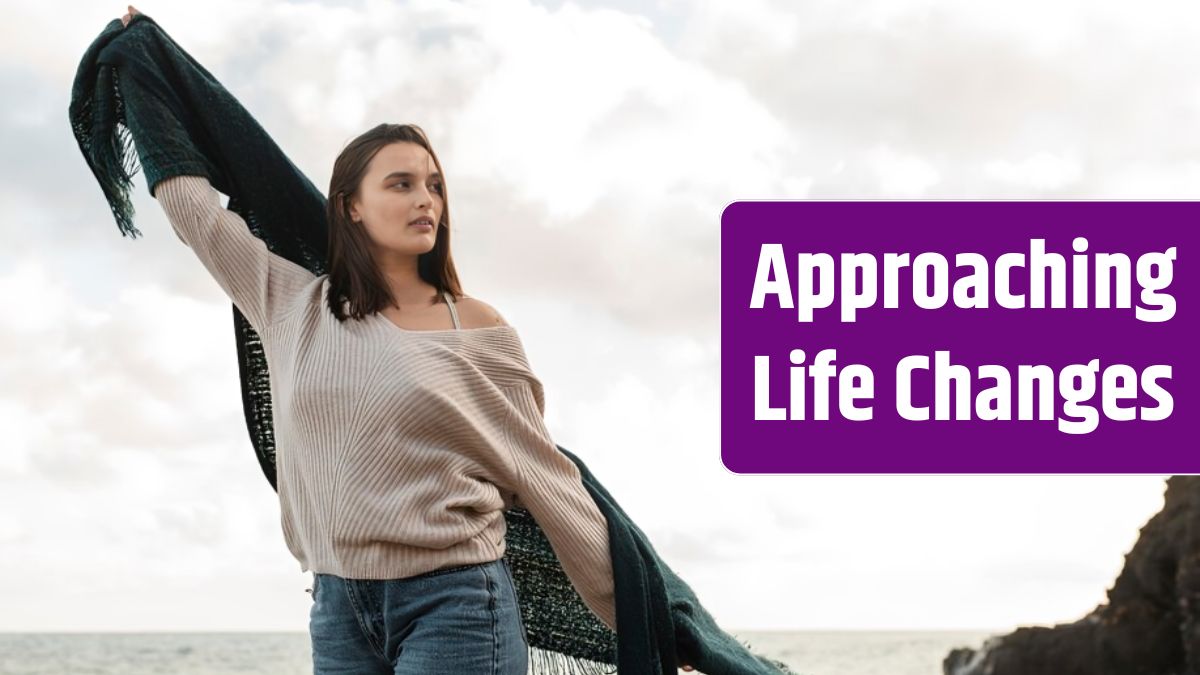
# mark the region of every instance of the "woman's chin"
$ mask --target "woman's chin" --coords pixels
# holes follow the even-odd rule
[[[436,244],[436,237],[432,234],[422,234],[418,236],[411,236],[403,242],[399,242],[395,246],[391,247],[391,251],[395,254],[400,255],[418,255],[427,253],[433,250]]]

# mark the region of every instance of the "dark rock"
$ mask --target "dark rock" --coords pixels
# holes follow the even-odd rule
[[[955,649],[943,660],[944,675],[1200,675],[1200,476],[1172,476],[1167,482],[1164,508],[1142,527],[1137,542],[1125,558],[1125,565],[1107,595],[1107,601],[1076,622],[1047,627],[1023,627],[1009,634],[988,639],[980,649]]]

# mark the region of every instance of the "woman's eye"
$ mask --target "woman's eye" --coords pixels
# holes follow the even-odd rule
[[[442,192],[442,183],[432,185],[432,189],[439,194],[443,193]],[[402,181],[394,185],[393,187],[402,187],[407,188],[410,184]]]

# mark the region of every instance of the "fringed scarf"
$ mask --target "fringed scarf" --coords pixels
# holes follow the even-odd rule
[[[135,14],[127,28],[118,19],[109,23],[84,53],[73,83],[69,114],[74,135],[109,204],[122,235],[138,236],[129,194],[139,163],[151,196],[158,182],[173,175],[202,175],[229,198],[228,205],[272,251],[320,275],[326,273],[327,233],[324,195],[297,169],[260,125],[221,84],[145,14]],[[525,509],[506,510],[507,551],[530,644],[532,672],[536,675],[567,673],[606,673],[675,675],[679,663],[687,663],[704,673],[736,675],[793,674],[783,663],[752,653],[748,646],[721,629],[686,584],[659,558],[649,541],[577,456],[558,446],[580,468],[584,485],[608,521],[619,633],[612,632],[591,613],[572,586],[542,530]],[[233,317],[246,426],[260,465],[270,485],[277,490],[268,369],[260,338],[234,306]]]

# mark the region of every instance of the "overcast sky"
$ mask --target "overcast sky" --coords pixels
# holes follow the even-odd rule
[[[138,5],[234,94],[318,187],[326,189],[333,160],[347,141],[379,122],[417,122],[429,132],[454,195],[455,255],[466,292],[494,304],[520,332],[535,371],[546,385],[547,424],[558,443],[582,457],[724,627],[732,629],[991,629],[1074,620],[1102,600],[1144,522],[1162,506],[1163,476],[738,476],[722,467],[719,444],[719,217],[728,201],[752,198],[1197,198],[1200,148],[1191,133],[1200,105],[1195,2],[1162,2],[1140,10],[1130,3],[922,0],[659,2],[297,3],[219,0],[204,3],[143,1]],[[0,218],[5,234],[0,252],[0,425],[5,431],[0,470],[0,631],[151,630],[307,630],[310,579],[283,545],[277,498],[258,468],[243,421],[228,299],[170,228],[139,174],[134,183],[139,239],[122,238],[71,134],[67,114],[71,82],[83,51],[124,3],[7,3],[0,29]]]

